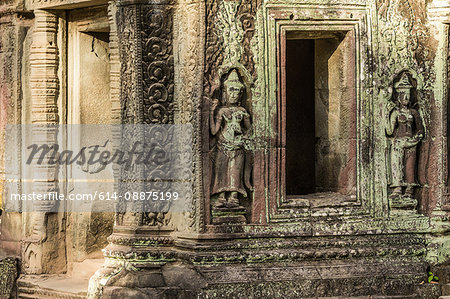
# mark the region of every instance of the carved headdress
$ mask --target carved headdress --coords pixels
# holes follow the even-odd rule
[[[229,74],[227,78],[224,82],[224,87],[231,86],[243,88],[245,87],[244,84],[240,81],[239,76],[235,68]]]
[[[394,88],[397,90],[409,90],[413,87],[410,82],[408,75],[405,73],[403,73],[399,81],[394,84]]]

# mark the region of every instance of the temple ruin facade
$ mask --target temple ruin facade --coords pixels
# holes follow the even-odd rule
[[[18,162],[26,159],[24,141],[21,136],[5,138],[7,125],[183,125],[191,127],[189,143],[189,175],[182,190],[189,200],[189,210],[174,212],[135,211],[127,202],[123,211],[67,211],[61,202],[56,213],[53,205],[40,201],[33,212],[3,211],[0,220],[0,298],[297,298],[379,296],[383,298],[437,298],[450,294],[450,118],[450,46],[450,0],[0,0],[0,188],[3,207],[14,192],[69,193],[87,191],[62,182],[60,173],[71,174],[47,162],[32,169],[40,178],[32,181],[32,191],[26,186],[22,168],[8,168],[10,152]],[[49,144],[60,138],[56,130],[30,135],[33,144]],[[86,177],[104,170],[83,168]],[[439,283],[428,283],[429,272],[438,277]],[[139,178],[129,171],[128,178],[135,186]],[[7,183],[12,173],[23,180]],[[137,142],[147,138],[131,132]],[[144,193],[148,185],[138,185]]]

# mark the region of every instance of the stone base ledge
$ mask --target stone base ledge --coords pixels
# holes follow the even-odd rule
[[[110,264],[107,272],[98,271],[95,281],[102,282],[95,289],[93,285],[87,298],[163,298],[228,298],[309,298],[341,296],[345,298],[361,296],[381,296],[377,298],[432,298],[427,296],[423,290],[419,291],[418,287],[426,279],[425,264],[421,262],[407,261],[370,261],[363,259],[347,261],[324,261],[313,263],[269,263],[258,265],[241,264],[225,265],[218,263],[214,265],[194,265],[183,262],[168,263],[158,269],[154,268],[150,270],[134,269],[131,263]],[[419,293],[424,297],[417,297]]]

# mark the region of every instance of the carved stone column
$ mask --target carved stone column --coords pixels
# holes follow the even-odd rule
[[[116,5],[111,2],[110,7],[112,27],[116,29],[117,42],[120,62],[120,91],[121,123],[127,125],[152,124],[173,124],[174,104],[173,28],[173,9],[169,2],[163,1],[146,5],[135,1],[120,1]],[[160,266],[172,260],[169,247],[173,240],[169,235],[172,230],[167,224],[166,213],[146,213],[142,202],[128,202],[122,201],[118,206],[113,234],[109,238],[109,244],[105,250],[105,265],[90,279],[89,298],[139,295],[139,289],[164,286]],[[134,164],[133,172],[121,170],[119,193],[145,191],[146,168]],[[122,136],[128,145],[138,141],[145,141],[142,129],[130,126],[125,129]],[[133,294],[129,293],[130,289],[134,289]],[[139,269],[139,275],[135,270]]]
[[[35,10],[35,22],[31,50],[30,63],[31,67],[30,74],[32,110],[32,143],[38,145],[52,145],[57,143],[58,131],[58,109],[57,102],[59,85],[57,72],[58,68],[58,60],[57,37],[58,20],[57,16],[42,10]],[[65,261],[58,260],[66,255],[57,253],[60,249],[64,253],[64,240],[58,227],[57,214],[53,213],[58,209],[56,201],[42,200],[44,201],[33,201],[28,209],[32,211],[29,215],[31,227],[25,230],[23,253],[23,261],[24,271],[29,274],[36,274],[62,271],[58,268],[65,267]],[[51,192],[58,192],[58,165],[52,164],[45,160],[40,164],[36,163],[38,158],[37,154],[31,166],[33,180],[29,191],[42,194],[47,194]]]
[[[146,5],[123,1],[118,5],[116,22],[121,66],[121,85],[120,89],[121,115],[123,124],[164,124],[173,123],[173,109],[174,75],[172,45],[172,9],[168,4],[163,2],[156,4]],[[134,225],[141,226],[145,221],[140,213],[125,213],[117,224]],[[142,141],[142,132],[133,132],[127,141]],[[142,177],[144,169],[139,169],[133,174]],[[144,186],[130,186],[136,191],[135,187],[139,189]],[[158,219],[162,219],[164,215],[158,215]]]

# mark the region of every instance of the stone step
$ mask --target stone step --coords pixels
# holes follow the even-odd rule
[[[88,279],[76,279],[60,275],[22,275],[17,282],[18,290],[18,298],[50,299],[50,298],[59,299],[81,299],[87,297]]]
[[[99,259],[85,259],[83,262],[70,264],[69,267],[68,272],[68,276],[79,279],[88,279],[93,276],[95,272],[99,269],[100,269],[104,262],[103,258]]]
[[[22,289],[24,288],[19,288],[18,294],[18,298],[23,298],[46,299],[52,299],[50,298],[59,299],[85,299],[87,294],[83,295],[78,294],[74,294],[53,290],[44,290],[36,288],[30,288]]]

